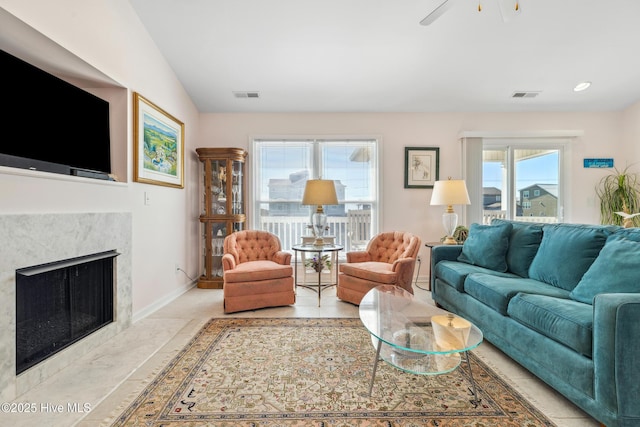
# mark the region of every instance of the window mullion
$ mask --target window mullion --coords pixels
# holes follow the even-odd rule
[[[517,208],[516,194],[515,171],[515,161],[514,150],[513,146],[506,146],[507,162],[507,196],[509,202],[507,206],[507,218],[514,220],[516,216]]]

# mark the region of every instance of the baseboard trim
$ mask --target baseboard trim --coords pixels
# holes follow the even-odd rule
[[[191,289],[196,286],[197,281],[193,281],[180,287],[174,291],[161,298],[148,306],[137,312],[132,314],[132,323],[136,323],[136,322],[145,318],[156,311],[170,303],[183,294]]]

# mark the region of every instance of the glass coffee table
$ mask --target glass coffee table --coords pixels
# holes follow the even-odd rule
[[[370,290],[361,301],[359,308],[360,319],[371,336],[376,353],[368,395],[371,396],[378,363],[381,359],[396,368],[409,373],[425,375],[445,374],[454,370],[465,361],[471,384],[472,402],[476,407],[480,401],[477,395],[476,386],[472,374],[468,351],[477,347],[484,340],[481,330],[467,320],[425,302],[419,301],[409,292],[399,287],[391,285],[383,285]]]

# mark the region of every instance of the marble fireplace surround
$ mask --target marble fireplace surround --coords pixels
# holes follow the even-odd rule
[[[13,400],[72,363],[78,358],[131,325],[132,313],[132,264],[132,215],[127,212],[101,213],[72,213],[0,215],[0,324],[0,399],[4,401]],[[15,269],[101,252],[115,249],[120,255],[115,259],[116,267],[114,302],[114,322],[104,327],[35,366],[16,376],[16,312]]]

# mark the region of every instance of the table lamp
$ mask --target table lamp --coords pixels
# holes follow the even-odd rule
[[[448,207],[443,215],[443,224],[446,231],[446,237],[443,244],[458,244],[453,235],[458,224],[458,216],[454,211],[452,206],[458,204],[465,205],[469,205],[470,201],[465,182],[464,180],[452,180],[449,176],[449,179],[435,182],[430,204],[433,205],[443,205]]]
[[[327,217],[324,212],[323,205],[337,205],[338,201],[335,189],[335,185],[333,180],[314,179],[316,180],[307,180],[302,201],[302,205],[317,205],[316,212],[312,214],[312,228],[316,239],[313,245],[320,246],[324,245],[323,237],[326,229]]]

